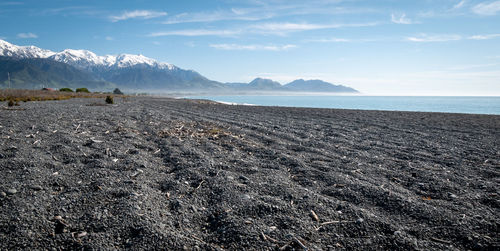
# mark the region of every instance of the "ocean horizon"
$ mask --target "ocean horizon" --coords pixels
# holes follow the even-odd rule
[[[369,96],[347,95],[223,95],[219,96],[190,96],[184,97],[190,99],[204,99],[227,104],[293,107],[320,108],[370,110],[399,111],[426,112],[459,113],[500,115],[500,96]]]

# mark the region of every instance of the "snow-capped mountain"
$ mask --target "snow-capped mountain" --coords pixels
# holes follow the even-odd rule
[[[0,56],[12,57],[19,58],[46,58],[51,56],[55,54],[55,53],[49,50],[45,50],[34,46],[20,46],[14,45],[3,40],[0,40]]]
[[[14,84],[14,88],[67,87],[89,87],[95,90],[108,90],[117,86],[126,91],[148,91],[204,93],[276,92],[358,92],[354,89],[317,80],[298,80],[284,86],[271,80],[258,78],[249,83],[222,83],[210,80],[195,71],[182,69],[171,64],[159,62],[153,59],[140,55],[125,54],[100,56],[88,50],[78,50],[68,49],[58,52],[43,49],[33,46],[19,46],[0,40],[0,86],[6,86],[9,77]]]
[[[217,82],[208,80],[197,72],[190,70],[185,70],[168,63],[163,63],[141,55],[124,54],[99,56],[92,52],[87,50],[78,50],[68,49],[58,52],[43,49],[33,46],[19,46],[0,40],[0,56],[17,59],[44,59],[54,61],[65,64],[88,73],[92,75],[96,81],[104,81],[114,83],[125,89],[132,89],[136,90],[147,89],[155,90],[166,89],[178,89],[176,90],[199,88],[216,88],[220,86]]]
[[[92,52],[87,50],[79,50],[67,49],[60,52],[54,52],[49,50],[45,50],[34,46],[17,46],[2,40],[0,40],[0,56],[4,56],[18,58],[46,58],[71,65],[77,68],[93,71],[97,68],[124,68],[136,66],[136,65],[147,66],[163,70],[175,70],[178,68],[171,64],[159,62],[153,59],[140,55],[124,54],[99,56]]]

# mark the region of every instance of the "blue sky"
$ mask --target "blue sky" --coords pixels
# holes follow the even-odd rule
[[[68,48],[92,50],[99,55],[125,53],[140,54],[187,69],[192,69],[211,79],[224,82],[247,82],[256,77],[270,78],[284,84],[297,78],[320,79],[353,87],[366,94],[383,95],[500,95],[500,1],[488,0],[312,0],[305,1],[283,0],[156,1],[142,0],[129,1],[76,0],[0,0],[0,38],[18,45],[32,45],[57,51]]]

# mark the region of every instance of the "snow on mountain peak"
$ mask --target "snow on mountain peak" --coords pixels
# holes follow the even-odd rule
[[[125,54],[121,54],[117,56],[116,55],[116,60],[115,65],[120,68],[143,64],[163,69],[167,68],[170,70],[174,69],[174,66],[170,64],[164,63],[160,63],[153,59],[144,56],[139,54],[140,55]]]
[[[81,68],[89,70],[95,67],[116,67],[120,68],[131,67],[137,65],[146,65],[162,69],[173,70],[177,68],[174,65],[166,63],[161,63],[153,59],[140,55],[124,54],[99,56],[92,52],[87,50],[82,50],[66,49],[60,52],[55,52],[38,48],[34,46],[19,46],[11,44],[6,41],[0,39],[0,56],[3,56],[19,58],[48,58],[60,62],[66,63],[78,68]]]
[[[0,56],[14,57],[19,58],[45,58],[49,57],[55,53],[49,50],[45,50],[34,46],[17,46],[3,40],[0,40]]]
[[[145,64],[153,66],[154,65],[158,63],[155,60],[148,58],[142,55],[122,54],[121,54],[116,57],[116,65],[119,67],[127,67],[139,64]]]

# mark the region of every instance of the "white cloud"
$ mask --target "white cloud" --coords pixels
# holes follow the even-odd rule
[[[239,50],[260,51],[282,51],[287,50],[298,47],[295,45],[290,44],[277,46],[278,45],[248,45],[228,44],[212,44],[209,46],[216,49],[227,50]]]
[[[110,41],[114,40],[114,38],[110,36],[107,36],[106,35],[105,40]]]
[[[377,25],[377,23],[333,24],[320,24],[298,23],[261,23],[240,28],[240,29],[211,30],[206,29],[178,30],[160,32],[156,32],[149,34],[150,37],[169,36],[234,36],[246,33],[273,35],[285,35],[289,33],[312,30],[341,28],[346,27],[360,27]]]
[[[488,68],[493,67],[498,65],[498,63],[491,63],[489,64],[477,64],[461,65],[450,67],[446,70],[455,71],[460,71],[473,69],[482,68]]]
[[[412,20],[406,17],[406,14],[402,13],[404,14],[402,14],[398,16],[394,15],[396,14],[391,14],[391,20],[393,23],[400,24],[413,24]]]
[[[266,34],[279,35],[285,35],[292,32],[296,32],[313,30],[328,29],[334,29],[346,27],[359,27],[374,26],[378,23],[360,23],[346,24],[342,23],[336,24],[321,24],[299,23],[291,23],[285,22],[287,23],[264,23],[253,25],[249,27],[254,33]]]
[[[220,9],[212,11],[192,12],[180,13],[167,19],[163,24],[189,23],[194,22],[214,22],[224,20],[256,21],[266,19],[285,16],[304,15],[320,14],[329,15],[335,15],[359,13],[372,12],[376,11],[372,9],[362,8],[354,8],[338,6],[341,1],[321,0],[317,1],[310,0],[306,1],[244,1],[246,7],[235,7],[228,9]]]
[[[258,30],[271,31],[269,32],[280,31],[300,31],[309,30],[324,29],[330,27],[326,25],[313,24],[303,23],[262,23],[264,24],[259,24],[251,26],[253,28]]]
[[[454,41],[461,40],[462,36],[454,34],[444,34],[434,35],[420,34],[419,36],[415,37],[407,37],[406,39],[407,41],[418,42],[439,42]]]
[[[196,43],[192,41],[189,41],[183,44],[187,45],[186,46],[194,48],[195,46],[196,48]]]
[[[155,32],[148,35],[151,37],[172,36],[233,36],[241,33],[241,31],[235,30],[214,30],[198,29],[196,30],[179,30],[171,31],[159,32]]]
[[[370,38],[369,38],[349,39],[332,37],[334,38],[308,39],[302,41],[308,43],[306,42],[326,43],[357,43],[374,42],[386,41],[390,41],[394,40],[388,37]]]
[[[495,38],[500,37],[500,34],[485,34],[483,35],[476,35],[468,37],[468,39],[475,40],[486,40]]]
[[[37,38],[39,37],[35,34],[30,32],[28,33],[21,33],[17,34],[17,37],[20,38],[28,39],[29,38]]]
[[[350,42],[354,41],[350,39],[338,38],[327,38],[323,39],[309,39],[304,41],[306,42],[310,42],[327,43],[341,43],[346,42]]]
[[[479,15],[496,15],[498,11],[499,13],[500,11],[500,1],[496,1],[487,3],[486,2],[475,5],[472,9],[473,12]]]
[[[460,8],[464,7],[464,6],[466,2],[467,1],[463,0],[453,6],[452,10],[460,9]]]
[[[270,18],[275,15],[271,13],[249,13],[245,10],[241,9],[234,9],[234,8],[229,11],[225,10],[225,11],[220,10],[209,12],[183,13],[174,16],[163,22],[165,24],[189,23],[198,22],[213,22],[227,20],[255,21]]]
[[[419,36],[409,37],[406,38],[407,41],[418,42],[438,42],[455,41],[468,39],[469,40],[485,40],[492,39],[500,37],[500,33],[496,34],[485,34],[469,36],[465,36],[454,34],[439,34],[435,35],[421,34]]]
[[[121,15],[117,16],[110,16],[109,18],[112,22],[116,22],[124,20],[137,18],[146,19],[156,18],[158,17],[165,16],[168,14],[165,12],[154,11],[146,10],[136,10],[132,11],[124,11]]]

